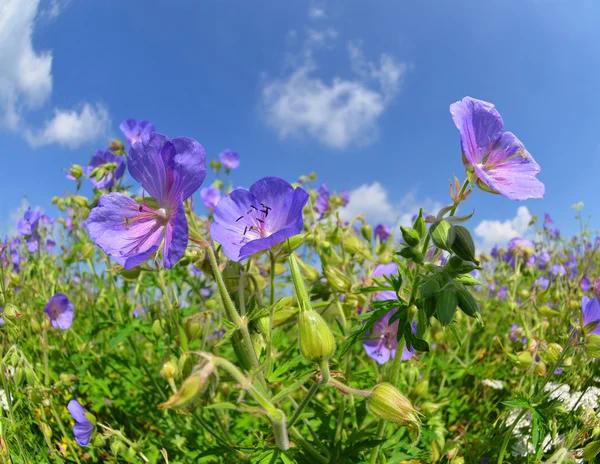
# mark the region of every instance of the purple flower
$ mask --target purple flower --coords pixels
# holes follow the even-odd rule
[[[219,156],[220,161],[225,168],[229,170],[238,168],[240,164],[240,159],[238,153],[230,150],[226,150],[221,152]]]
[[[544,251],[540,254],[538,262],[538,266],[540,270],[545,270],[550,262],[551,260],[551,256],[548,251]]]
[[[391,234],[391,230],[388,226],[383,224],[378,224],[375,228],[374,232],[375,236],[379,238],[380,242],[384,242],[387,241]]]
[[[136,142],[142,138],[142,136],[151,134],[155,129],[154,124],[146,120],[138,121],[134,119],[127,119],[120,124],[120,128],[125,137],[127,142],[131,147]]]
[[[554,277],[552,278],[560,277],[566,275],[566,267],[561,264],[554,264],[550,266],[549,271],[549,276]]]
[[[349,194],[347,190],[344,190],[338,194],[342,202],[342,206],[346,206],[349,202],[350,201],[349,196]]]
[[[315,203],[315,207],[318,212],[323,216],[330,208],[330,193],[325,183],[322,183],[321,187],[317,190],[318,194]]]
[[[545,225],[550,226],[554,225],[554,223],[551,217],[548,213],[544,213],[544,221]]]
[[[33,210],[29,207],[25,212],[23,216],[17,223],[17,230],[21,236],[30,236],[37,232],[38,225],[40,218],[41,220],[42,213],[39,209]]]
[[[583,314],[584,326],[596,321],[600,321],[600,304],[596,298],[591,299],[585,295],[582,300],[582,310]],[[600,335],[600,323],[591,331],[586,335]]]
[[[498,292],[497,295],[497,299],[500,301],[504,301],[507,295],[507,288],[504,286],[502,286]]]
[[[373,271],[371,275],[372,278],[380,277],[385,276],[390,276],[394,275],[398,273],[398,265],[393,262],[386,264],[378,264]]]
[[[198,142],[190,138],[183,137],[170,140],[162,134],[153,132],[145,135],[131,147],[129,159],[129,172],[142,186],[158,204],[158,208],[154,209],[145,203],[141,204],[123,194],[115,192],[103,195],[87,219],[87,228],[91,237],[102,250],[127,269],[131,269],[145,261],[162,247],[164,268],[170,268],[180,260],[186,250],[188,239],[188,227],[183,202],[188,198],[201,186],[206,174],[205,150]]]
[[[89,420],[87,412],[77,400],[71,400],[66,407],[76,423],[73,428],[73,434],[78,445],[83,446],[87,446],[89,443],[94,430],[94,424]]]
[[[533,253],[535,250],[535,244],[532,240],[520,238],[514,238],[509,241],[508,246],[508,250],[510,254],[514,254],[518,252],[529,253]]]
[[[563,373],[563,369],[559,367],[558,369],[557,367],[553,373],[553,375],[561,375]]]
[[[205,298],[206,298],[210,297],[211,293],[211,290],[207,288],[204,288],[200,290],[200,294]]]
[[[221,198],[221,193],[220,189],[214,186],[210,186],[202,189],[201,188],[200,195],[204,204],[208,209],[213,210]]]
[[[535,281],[534,287],[535,286],[536,286],[543,290],[545,290],[548,288],[550,281],[549,279],[544,276],[539,276]]]
[[[450,105],[450,111],[455,124],[460,133],[463,156],[463,162],[468,170],[472,172],[477,183],[482,189],[500,194],[512,200],[524,200],[530,198],[543,198],[545,191],[544,184],[537,180],[536,176],[540,171],[540,167],[515,135],[510,132],[504,132],[504,122],[493,104],[466,96],[463,100]]]
[[[0,317],[0,326],[4,325],[4,318],[2,317]],[[0,307],[0,314],[4,315],[3,314],[4,312],[4,308],[2,307]]]
[[[368,356],[375,360],[379,364],[385,364],[391,359],[395,358],[398,344],[397,340],[398,320],[394,321],[390,326],[389,321],[396,310],[392,310],[384,316],[374,325],[372,333],[365,334],[371,339],[363,341],[363,346]],[[415,352],[413,348],[409,349],[405,346],[400,360],[404,361],[412,358]],[[395,299],[396,297],[393,292],[381,292],[374,298],[378,300]],[[416,334],[416,325],[413,321],[412,331]]]
[[[308,199],[308,194],[301,188],[294,189],[289,183],[282,179],[275,177],[266,177],[254,183],[249,190],[239,188],[232,191],[228,196],[224,197],[214,209],[214,221],[210,227],[212,239],[221,244],[225,253],[230,260],[238,262],[258,252],[266,250],[287,239],[302,232],[303,226],[303,218],[302,211]]]
[[[527,338],[524,336],[522,336],[523,332],[520,326],[516,324],[512,324],[509,334],[509,337],[512,342],[516,342],[519,338],[517,337],[521,337],[520,339],[521,343],[525,344],[527,342]]]
[[[142,307],[143,306],[139,306],[135,308],[134,307],[133,314],[135,318],[139,318],[140,317],[146,313],[146,308]]]
[[[96,189],[107,189],[115,186],[115,181],[118,181],[123,175],[125,171],[125,161],[123,157],[115,155],[106,150],[96,150],[90,162],[90,174],[93,169],[103,166],[108,163],[115,163],[117,166],[114,171],[105,173],[102,178],[91,177],[90,180]]]
[[[581,281],[580,285],[582,289],[584,292],[588,292],[589,291],[591,287],[591,283],[589,277],[586,275],[585,274]]]
[[[72,325],[74,314],[74,309],[73,305],[65,294],[61,293],[57,293],[48,302],[44,310],[50,319],[53,328],[59,328],[63,330],[69,329]]]
[[[56,242],[50,239],[47,239],[46,242],[46,247],[47,251],[52,252],[54,249],[56,245]]]
[[[594,290],[594,296],[598,299],[600,299],[600,277],[597,277],[594,282],[594,287],[593,292]]]

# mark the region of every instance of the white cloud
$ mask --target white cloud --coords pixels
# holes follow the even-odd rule
[[[378,136],[378,121],[398,93],[404,76],[409,67],[407,63],[401,62],[389,54],[382,54],[377,63],[366,61],[360,42],[350,42],[348,46],[349,57],[353,72],[349,77],[334,76],[330,82],[318,77],[319,66],[314,56],[316,49],[332,48],[332,42],[337,38],[338,32],[332,28],[314,29],[308,28],[300,59],[292,55],[285,58],[291,70],[285,77],[266,80],[262,90],[262,100],[266,123],[276,131],[281,139],[292,137],[310,137],[332,148],[342,150],[352,145],[363,146],[374,141]]]
[[[72,148],[76,148],[89,141],[98,138],[107,134],[110,121],[109,115],[107,109],[103,106],[98,104],[95,106],[85,103],[79,112],[75,110],[65,110],[55,109],[55,113],[53,118],[45,122],[44,127],[36,134],[29,130],[25,132],[26,139],[33,146],[40,146],[54,143]]]
[[[41,130],[42,138],[31,136],[35,131],[28,127],[24,120],[27,113],[41,109],[50,99],[53,87],[52,64],[52,52],[48,50],[44,51],[36,51],[33,47],[32,38],[37,15],[53,20],[59,14],[66,1],[52,0],[47,9],[39,13],[40,0],[0,0],[0,127],[23,133],[30,142],[36,145],[56,142],[75,147],[98,136],[100,132],[92,131],[86,137],[81,134],[74,135],[67,143],[69,137],[56,135],[59,128],[55,123]],[[74,111],[55,110],[55,119],[64,126],[64,116],[69,115],[73,121]],[[94,109],[87,103],[79,116],[89,121],[90,111],[85,112],[86,107]],[[104,116],[105,109],[100,113],[96,107],[96,116]]]
[[[374,183],[361,185],[349,193],[349,204],[341,210],[340,215],[345,220],[349,220],[359,215],[364,216],[370,223],[382,223],[390,225],[403,225],[408,226],[412,225],[412,219],[415,214],[418,214],[420,208],[423,208],[425,214],[435,214],[442,207],[441,203],[435,201],[429,198],[419,201],[413,191],[405,195],[397,202],[393,202],[390,198],[387,189],[378,182],[372,182]]]
[[[489,251],[494,245],[505,246],[510,239],[517,237],[522,237],[528,233],[529,226],[532,216],[526,206],[520,206],[517,210],[515,217],[504,221],[492,220],[484,220],[479,223],[475,229],[475,235],[481,239],[480,248],[484,251]]]
[[[313,20],[323,19],[326,18],[326,14],[324,9],[321,7],[311,7],[309,10],[309,17]]]
[[[9,213],[8,217],[4,221],[0,221],[0,241],[3,241],[5,236],[7,235],[10,237],[17,235],[17,224],[18,220],[22,218],[24,213],[31,206],[27,199],[23,198],[19,207]]]

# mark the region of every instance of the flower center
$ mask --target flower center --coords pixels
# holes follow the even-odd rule
[[[270,236],[271,234],[267,227],[267,218],[272,208],[260,202],[261,209],[256,206],[251,204],[249,209],[246,214],[241,216],[236,219],[236,222],[243,222],[244,226],[243,236],[251,240],[259,238],[264,238]]]

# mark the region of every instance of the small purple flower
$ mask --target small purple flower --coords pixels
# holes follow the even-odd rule
[[[238,153],[230,150],[226,150],[221,152],[219,156],[220,161],[225,168],[229,170],[235,169],[239,167],[240,163],[240,159]]]
[[[521,238],[514,238],[509,241],[508,246],[508,250],[511,255],[513,255],[519,252],[527,254],[532,254],[535,250],[535,244],[532,240]]]
[[[387,241],[391,234],[391,230],[388,226],[383,224],[378,224],[375,228],[374,232],[375,236],[379,238],[380,242],[384,242]]]
[[[544,276],[539,276],[535,281],[534,287],[535,286],[536,286],[543,290],[545,290],[548,288],[550,281],[549,279]]]
[[[600,321],[600,304],[596,298],[591,299],[585,295],[582,300],[582,310],[583,314],[584,326],[596,321]],[[600,323],[599,325],[587,335],[600,335]]]
[[[200,195],[204,204],[208,209],[213,210],[221,198],[221,193],[220,189],[214,186],[210,186],[202,189],[201,188]]]
[[[101,167],[108,163],[115,163],[117,166],[115,170],[111,172],[107,172],[104,176],[98,179],[97,177],[91,177],[90,180],[96,189],[107,189],[115,186],[115,181],[118,181],[123,175],[125,171],[125,161],[123,157],[115,155],[105,150],[96,150],[90,162],[90,168],[89,172],[93,171],[93,169]]]
[[[540,255],[538,261],[538,266],[540,270],[545,270],[550,262],[551,260],[551,256],[548,251],[543,251]]]
[[[153,132],[142,136],[131,148],[129,158],[129,172],[142,186],[158,204],[158,209],[151,208],[147,203],[141,204],[123,194],[115,192],[103,195],[87,219],[87,228],[90,236],[105,253],[113,258],[126,269],[130,269],[144,262],[162,247],[164,268],[171,268],[181,259],[185,252],[188,240],[188,227],[183,202],[188,198],[201,186],[206,174],[205,150],[198,142],[190,138],[183,137],[170,140],[162,134]]]
[[[47,239],[46,241],[46,245],[45,246],[47,251],[52,252],[54,249],[56,245],[56,242],[51,239]]]
[[[375,268],[371,274],[371,277],[374,278],[385,276],[390,276],[398,274],[398,266],[395,262],[391,262],[387,264],[378,264]]]
[[[396,310],[392,310],[384,316],[374,325],[372,333],[365,334],[369,339],[364,341],[363,346],[368,356],[375,360],[379,364],[385,364],[391,359],[395,358],[398,344],[397,340],[398,320],[394,321],[390,326],[389,321]],[[415,352],[412,347],[409,351],[405,345],[400,359],[404,361],[413,357]],[[378,300],[395,299],[394,292],[381,292],[374,298]],[[413,333],[416,333],[416,325],[414,322],[412,328]]]
[[[496,296],[499,301],[504,301],[507,295],[507,287],[503,286],[502,286],[498,292]]]
[[[275,177],[266,177],[254,183],[249,190],[239,188],[232,191],[228,196],[224,197],[214,209],[214,221],[210,227],[211,235],[213,239],[221,244],[225,253],[230,260],[239,262],[256,253],[266,250],[283,241],[302,232],[304,222],[302,212],[305,205],[308,200],[308,194],[301,188],[294,189],[289,183],[282,179]]]
[[[88,413],[77,400],[70,400],[67,406],[68,410],[75,422],[73,429],[73,433],[77,444],[84,447],[88,445],[94,430],[94,425],[88,417]]]
[[[561,264],[554,264],[550,266],[549,271],[549,275],[553,278],[561,277],[566,275],[567,272],[565,266]]]
[[[151,134],[155,129],[154,124],[146,120],[138,121],[134,119],[127,119],[120,124],[120,128],[125,137],[126,140],[130,147],[136,142],[142,138],[142,136]]]
[[[500,194],[512,200],[524,200],[530,198],[543,198],[545,191],[544,185],[536,177],[540,171],[540,167],[515,135],[510,132],[504,132],[504,124],[502,118],[493,104],[466,96],[460,101],[450,105],[450,111],[455,124],[460,133],[463,156],[463,162],[468,170],[472,172],[475,181],[482,189]]]
[[[210,297],[211,293],[211,290],[207,288],[204,288],[200,290],[200,294],[205,298],[206,298]]]
[[[544,213],[544,221],[545,225],[550,226],[554,225],[554,222],[551,217],[548,213]]]
[[[593,290],[594,292],[594,296],[598,299],[600,299],[600,277],[597,277],[594,282],[594,286]]]
[[[33,210],[29,207],[25,212],[23,216],[17,223],[17,230],[21,236],[29,236],[34,235],[37,231],[39,221],[42,217],[42,213],[39,209]]]
[[[4,318],[0,316],[0,326],[4,325]],[[4,312],[4,308],[2,307],[0,307],[0,314],[4,315],[3,314]]]
[[[589,277],[586,275],[585,274],[581,281],[580,285],[583,291],[587,293],[590,289],[591,287],[591,283]]]
[[[138,318],[145,314],[147,309],[141,306],[137,306],[139,307],[134,308],[133,312],[134,318]]]
[[[346,206],[349,202],[350,201],[349,196],[349,194],[347,190],[344,190],[338,194],[342,202],[342,206]]]
[[[561,375],[563,373],[563,369],[559,367],[558,369],[557,367],[553,373],[553,375]]]
[[[57,329],[59,328],[63,330],[69,329],[72,325],[74,314],[74,309],[73,305],[65,294],[61,293],[57,293],[48,302],[44,310],[50,319],[53,328]]]
[[[527,343],[527,338],[521,335],[523,335],[523,331],[520,326],[516,324],[512,324],[509,334],[509,337],[512,342],[516,342],[521,336],[520,341],[523,344]]]
[[[330,207],[330,193],[325,183],[322,183],[321,187],[317,190],[318,194],[315,203],[315,207],[318,212],[323,216],[327,212],[329,211]]]

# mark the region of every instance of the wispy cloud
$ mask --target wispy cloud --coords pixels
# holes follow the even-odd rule
[[[475,234],[479,239],[479,248],[483,251],[489,251],[494,245],[505,246],[511,238],[522,237],[530,232],[530,224],[532,216],[527,207],[521,206],[517,209],[515,217],[503,221],[495,220],[483,220],[475,227]]]

